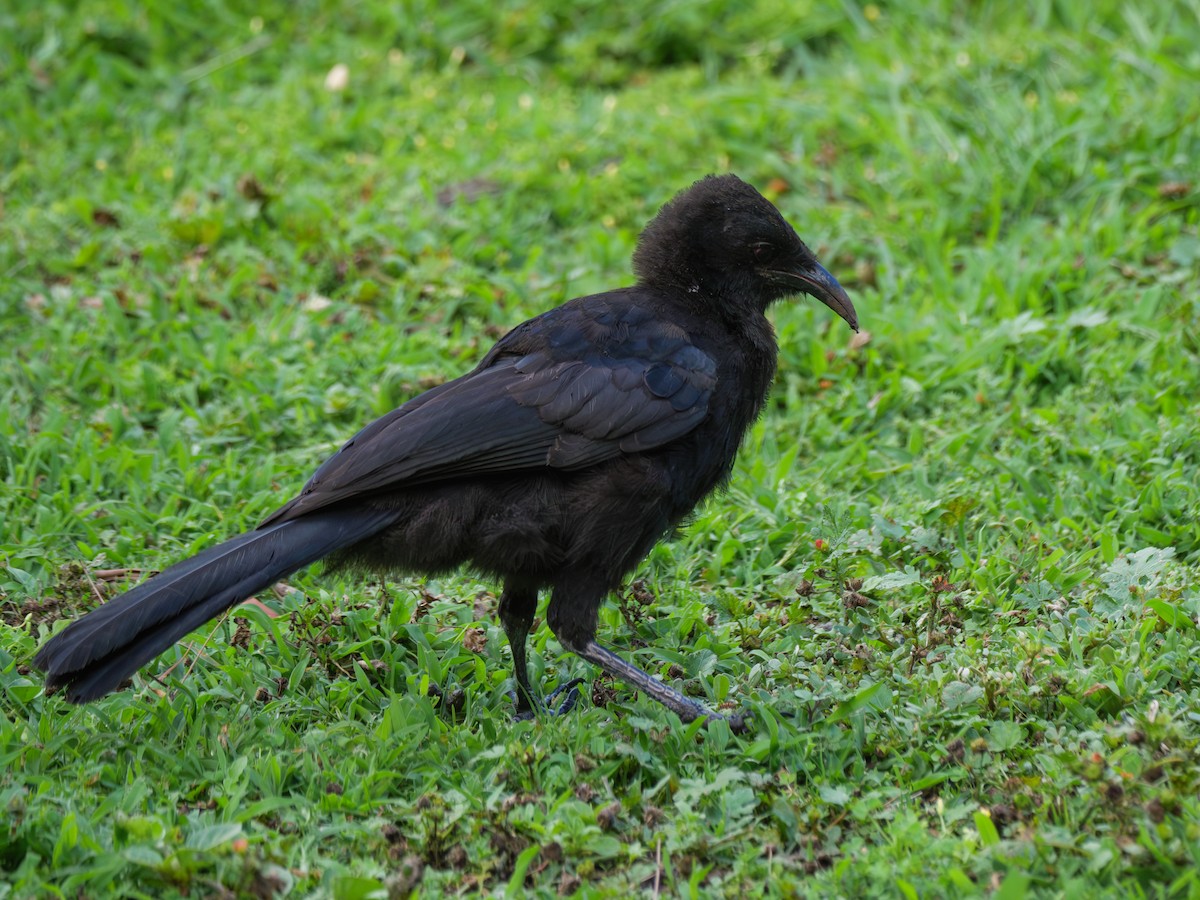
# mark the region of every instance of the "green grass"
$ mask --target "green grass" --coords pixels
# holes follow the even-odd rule
[[[871,4],[711,0],[641,4],[520,2],[24,3],[0,11],[0,831],[0,896],[396,896],[458,893],[725,896],[1200,896],[1200,290],[1200,5],[1196,1]],[[765,189],[853,296],[870,341],[860,345],[823,307],[800,300],[773,311],[783,350],[773,404],[744,447],[729,492],[706,503],[684,535],[652,552],[625,599],[604,610],[601,636],[626,656],[708,702],[752,708],[752,734],[683,725],[651,701],[604,682],[567,718],[514,724],[506,695],[509,659],[488,585],[470,576],[380,584],[301,572],[268,614],[248,605],[150,665],[131,689],[79,710],[44,695],[28,660],[55,627],[129,582],[109,570],[154,570],[257,522],[353,430],[434,382],[469,368],[507,327],[574,295],[627,283],[634,237],[662,201],[706,172],[732,170]],[[539,682],[594,673],[540,629],[531,649]],[[464,693],[454,710],[426,694],[430,681]],[[336,63],[350,69],[346,91],[324,87]]]

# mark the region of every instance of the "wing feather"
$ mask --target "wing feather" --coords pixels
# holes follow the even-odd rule
[[[687,333],[636,306],[625,308],[600,294],[531,320],[504,338],[474,371],[422,394],[363,429],[317,470],[300,495],[269,517],[263,524],[289,519],[349,498],[464,476],[544,467],[572,469],[593,465],[624,453],[649,451],[684,436],[705,418],[717,375],[714,361],[689,342]]]

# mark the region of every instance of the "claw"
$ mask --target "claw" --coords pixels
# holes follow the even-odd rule
[[[532,708],[524,707],[521,702],[521,696],[516,688],[510,688],[505,692],[507,697],[511,700],[516,709],[513,717],[515,721],[527,721],[535,718],[535,712]]]
[[[555,688],[550,694],[545,697],[543,703],[549,708],[561,694],[566,693],[566,697],[557,709],[549,710],[555,715],[564,715],[572,710],[578,702],[579,696],[578,685],[584,683],[585,678],[575,678]]]
[[[578,685],[584,683],[586,679],[582,678],[576,678],[559,685],[539,702],[538,706],[546,713],[553,716],[561,716],[570,712],[576,705],[579,699]],[[506,692],[508,696],[518,708],[514,715],[515,721],[526,721],[535,718],[536,712],[533,708],[521,709],[520,696],[516,688],[511,688]],[[556,707],[554,706],[555,700],[565,693],[567,697]]]
[[[732,733],[736,735],[741,735],[749,733],[752,729],[751,723],[752,719],[752,714],[750,710],[745,710],[729,715],[720,715],[720,718],[727,722]]]

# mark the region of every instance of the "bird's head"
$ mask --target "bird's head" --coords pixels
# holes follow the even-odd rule
[[[760,313],[773,301],[801,292],[813,295],[858,330],[856,312],[845,290],[820,263],[774,206],[755,189],[732,174],[705,177],[671,199],[641,233],[632,262],[640,283],[674,291],[680,290],[736,307],[750,306]]]

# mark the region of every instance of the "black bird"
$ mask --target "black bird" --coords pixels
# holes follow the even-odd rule
[[[300,493],[253,530],[183,561],[72,623],[41,648],[33,663],[45,672],[48,692],[65,687],[67,701],[84,702],[103,696],[183,636],[287,575],[318,560],[386,572],[438,573],[466,565],[503,581],[498,614],[512,648],[518,716],[530,716],[538,705],[526,671],[526,645],[540,589],[550,589],[547,623],[564,647],[664,704],[686,721],[716,715],[597,643],[598,610],[606,597],[662,537],[678,526],[705,496],[728,481],[742,436],[762,411],[776,367],[778,344],[764,312],[772,302],[801,291],[815,296],[858,330],[852,301],[770,202],[734,175],[705,177],[667,203],[641,234],[633,258],[636,285],[575,299],[519,325],[496,344],[473,371],[422,394],[364,428],[318,469]],[[559,711],[574,704],[574,683]]]

